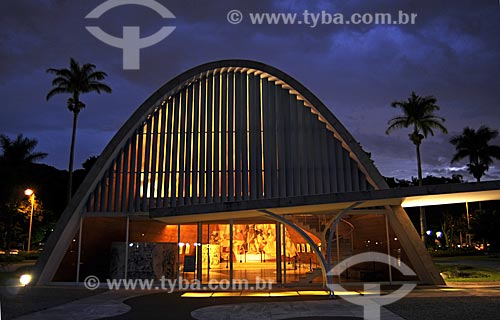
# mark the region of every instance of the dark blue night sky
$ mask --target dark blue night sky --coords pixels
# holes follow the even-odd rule
[[[467,126],[478,127],[483,124],[500,130],[500,5],[497,0],[458,1],[454,0],[340,1],[277,1],[157,0],[175,15],[176,19],[163,19],[155,12],[145,7],[134,5],[121,6],[105,13],[97,20],[89,21],[84,17],[104,0],[71,1],[67,0],[1,0],[0,5],[0,92],[1,102],[0,133],[14,136],[19,133],[39,139],[38,150],[50,153],[44,162],[62,169],[67,167],[72,115],[66,108],[66,96],[61,95],[46,103],[45,96],[50,88],[51,75],[44,73],[48,67],[68,67],[70,56],[83,63],[91,62],[108,74],[107,83],[114,89],[111,95],[88,94],[81,97],[88,107],[81,112],[78,130],[75,164],[80,164],[90,156],[99,154],[114,134],[140,104],[160,86],[186,69],[213,60],[242,58],[260,61],[281,69],[305,85],[325,103],[368,152],[383,175],[404,178],[416,176],[415,151],[404,130],[389,136],[384,135],[388,120],[399,112],[389,106],[392,101],[406,99],[413,90],[419,95],[436,95],[450,135],[439,134],[424,141],[422,148],[424,174],[451,176],[454,172],[463,174],[466,179],[473,180],[464,170],[464,163],[450,167],[450,160],[454,151],[448,140]],[[315,13],[341,13],[348,17],[354,13],[390,13],[396,16],[400,10],[418,14],[415,25],[323,25],[312,28],[306,25],[252,25],[248,13],[263,12],[287,12],[301,15],[304,10]],[[136,71],[123,70],[121,49],[111,47],[97,40],[84,27],[88,25],[97,25],[110,34],[121,36],[122,25],[140,26],[142,36],[153,34],[163,25],[176,26],[175,31],[163,41],[141,51],[141,69]],[[241,10],[245,19],[235,26],[227,21],[227,12],[233,9]],[[500,163],[496,163],[483,180],[500,179]]]

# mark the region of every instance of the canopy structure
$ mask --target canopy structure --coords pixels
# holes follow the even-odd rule
[[[169,223],[203,220],[218,220],[223,215],[231,214],[247,217],[256,217],[264,215],[261,210],[272,210],[278,214],[283,215],[301,214],[305,212],[312,214],[324,214],[347,209],[357,203],[355,212],[382,211],[381,207],[388,206],[414,207],[485,201],[500,200],[500,181],[489,181],[480,183],[451,184],[427,186],[352,192],[346,193],[334,193],[302,197],[289,197],[285,202],[281,199],[251,200],[234,203],[225,203],[200,206],[193,206],[151,209],[150,217]]]
[[[258,62],[243,60],[222,60],[192,68],[168,82],[152,94],[126,122],[109,143],[62,215],[37,265],[37,284],[59,281],[80,281],[88,274],[98,274],[103,277],[130,276],[138,267],[133,260],[159,244],[163,245],[162,264],[171,263],[173,274],[179,276],[183,263],[186,271],[186,256],[196,256],[196,277],[203,280],[213,278],[203,259],[211,255],[209,248],[219,246],[218,266],[226,265],[230,279],[240,270],[252,268],[232,256],[267,256],[272,258],[276,282],[286,281],[287,263],[299,261],[314,253],[323,272],[327,272],[324,261],[326,248],[334,246],[327,241],[327,233],[335,231],[337,258],[369,249],[374,238],[379,251],[398,254],[414,268],[421,282],[436,284],[443,283],[403,207],[425,204],[499,199],[499,182],[400,189],[390,189],[368,155],[329,109],[304,86],[280,70]],[[331,224],[340,216],[366,215],[365,218],[342,219],[346,233]],[[168,244],[181,247],[177,254],[167,253]],[[189,243],[198,245],[194,252],[182,247]]]

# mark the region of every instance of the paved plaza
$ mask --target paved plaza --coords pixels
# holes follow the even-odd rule
[[[171,293],[150,291],[128,290],[105,291],[100,289],[96,291],[90,291],[83,288],[52,287],[34,288],[24,288],[8,293],[4,286],[2,293],[2,319],[38,320],[43,319],[76,319],[80,320],[109,319],[123,320],[134,319],[197,319],[201,320],[224,319],[239,319],[363,319],[363,309],[340,298],[330,299],[324,291],[305,288],[303,290],[280,288],[270,291],[204,291],[192,292],[179,291]],[[395,320],[400,319],[498,319],[498,306],[500,302],[500,284],[493,284],[485,287],[472,284],[458,287],[435,287],[419,286],[406,297],[399,301],[381,308],[381,319]],[[383,288],[382,294],[388,294],[397,288]],[[363,291],[351,290],[350,295],[361,295]]]

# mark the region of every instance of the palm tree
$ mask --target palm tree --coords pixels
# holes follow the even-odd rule
[[[47,155],[47,153],[39,152],[33,152],[38,143],[37,139],[32,139],[25,137],[20,133],[15,140],[11,140],[8,136],[4,135],[0,135],[0,146],[3,152],[3,153],[0,157],[0,162],[7,166],[17,166],[35,162],[44,159]]]
[[[74,153],[76,133],[78,114],[86,106],[80,99],[80,95],[84,93],[95,92],[100,93],[102,92],[111,93],[112,90],[107,84],[100,82],[105,79],[107,75],[104,71],[95,71],[96,66],[92,64],[88,63],[81,65],[72,58],[70,60],[70,68],[55,69],[53,68],[48,69],[47,72],[56,75],[52,82],[53,89],[47,93],[46,99],[48,100],[56,94],[68,93],[72,96],[67,100],[67,107],[73,114],[73,121],[71,145],[70,151],[68,189],[68,203],[72,195],[72,179],[74,159]]]
[[[454,136],[450,139],[450,143],[454,145],[456,149],[456,153],[452,158],[451,163],[457,162],[465,158],[469,157],[469,163],[467,164],[468,172],[474,176],[478,183],[493,162],[493,158],[500,160],[500,146],[496,145],[490,145],[489,142],[499,136],[498,130],[493,130],[486,126],[482,126],[477,130],[468,127],[464,128],[462,134]]]
[[[394,108],[399,108],[403,111],[403,115],[395,117],[389,120],[389,126],[386,131],[386,134],[390,134],[393,130],[411,127],[412,131],[408,136],[416,147],[417,158],[418,178],[419,186],[422,186],[422,165],[420,147],[423,139],[430,135],[434,136],[434,130],[437,129],[446,134],[447,130],[444,125],[445,119],[433,114],[441,108],[436,104],[437,100],[434,96],[421,97],[412,92],[409,98],[405,101],[393,101],[391,105]],[[424,241],[425,221],[425,211],[420,207],[420,230],[422,241]]]

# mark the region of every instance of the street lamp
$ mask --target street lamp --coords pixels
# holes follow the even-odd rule
[[[29,197],[31,203],[31,207],[30,220],[29,226],[28,243],[27,248],[28,254],[30,251],[31,236],[32,230],[32,221],[34,209],[35,195],[33,190],[31,189],[26,189],[24,192],[25,195]]]

